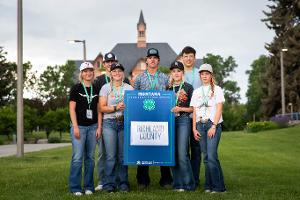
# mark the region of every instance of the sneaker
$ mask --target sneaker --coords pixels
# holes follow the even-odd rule
[[[207,193],[211,193],[212,191],[208,189],[205,189],[204,192]]]
[[[121,185],[119,188],[120,193],[121,192],[126,192],[124,193],[129,192],[129,187],[126,185]]]
[[[102,191],[103,189],[103,185],[99,184],[95,189],[95,191]]]
[[[222,191],[211,191],[211,194],[222,193],[226,193],[226,190]]]
[[[81,196],[83,194],[80,192],[73,192],[73,195],[77,196]]]
[[[181,188],[179,189],[174,189],[175,192],[185,192],[185,189]]]
[[[94,193],[90,190],[85,190],[85,195],[92,195]]]

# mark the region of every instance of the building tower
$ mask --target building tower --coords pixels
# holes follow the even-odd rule
[[[139,20],[137,24],[137,34],[138,32],[137,39],[137,47],[140,48],[146,48],[146,23],[145,23],[142,11],[141,9]]]

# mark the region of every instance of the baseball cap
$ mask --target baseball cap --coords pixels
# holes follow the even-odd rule
[[[82,71],[86,69],[94,69],[93,65],[89,62],[83,62],[80,66],[80,71]]]
[[[123,72],[124,70],[124,68],[122,64],[118,63],[113,63],[111,66],[110,71],[114,70],[118,68],[122,70]]]
[[[200,73],[202,71],[207,71],[211,73],[213,73],[213,70],[211,65],[206,63],[202,64],[199,68],[198,72]]]
[[[175,69],[176,68],[182,71],[184,71],[184,67],[182,63],[180,61],[176,61],[172,63],[170,69],[171,70]]]
[[[148,49],[147,53],[147,57],[154,56],[156,56],[158,59],[160,57],[159,54],[158,50],[154,48],[149,48],[151,49]]]
[[[117,57],[115,56],[116,55],[110,52],[108,53],[106,53],[104,57],[104,62],[111,61],[116,61],[117,63]]]

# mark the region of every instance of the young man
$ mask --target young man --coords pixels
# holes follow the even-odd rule
[[[94,83],[99,91],[100,91],[103,85],[110,82],[110,71],[112,64],[114,64],[118,62],[117,57],[112,53],[110,52],[105,54],[104,58],[103,65],[105,69],[105,74],[103,74],[99,76],[95,79]],[[101,137],[98,141],[98,155],[97,168],[98,182],[98,186],[94,190],[98,191],[102,190],[104,182],[105,177],[104,176],[105,156],[105,151],[103,143],[103,138]],[[102,115],[99,116],[98,123],[102,125]],[[124,82],[129,84],[129,79],[125,78]]]
[[[196,56],[196,50],[189,46],[185,46],[187,47],[184,47],[181,53],[182,57],[181,59],[184,65],[184,70],[185,74],[184,75],[185,81],[192,85],[194,89],[195,89],[199,88],[202,84],[198,74],[198,68],[197,70],[195,66]],[[193,135],[192,133],[190,137],[191,155],[191,164],[195,182],[196,188],[199,184],[199,178],[201,159],[201,150],[199,142],[194,139]]]
[[[158,66],[160,58],[158,50],[154,48],[150,48],[147,52],[146,65],[147,63],[147,70],[145,71],[139,75],[137,77],[134,84],[134,89],[139,90],[165,90],[168,85],[168,80],[169,80],[168,76],[158,70]],[[137,174],[136,176],[139,188],[143,188],[147,187],[150,183],[149,170],[149,166],[138,166],[137,169]],[[161,174],[161,178],[159,182],[159,184],[163,187],[170,187],[173,181],[169,167],[160,167]]]

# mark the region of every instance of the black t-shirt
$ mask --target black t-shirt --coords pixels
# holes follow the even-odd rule
[[[190,84],[186,82],[183,83],[178,99],[177,106],[182,107],[190,107],[190,102],[192,97],[193,91],[193,86]],[[174,89],[176,94],[177,94],[178,91],[180,87],[179,84],[177,87],[176,85]],[[173,90],[173,89],[172,85],[171,87],[168,87],[167,90]],[[180,114],[187,113],[185,112],[180,112]]]
[[[83,126],[89,126],[93,124],[97,123],[97,108],[99,90],[95,86],[93,83],[93,90],[92,101],[90,107],[92,111],[92,119],[88,119],[87,116],[87,111],[89,107],[85,91],[83,86],[80,82],[72,87],[70,92],[69,101],[72,101],[76,102],[76,107],[75,109],[77,121],[78,125]],[[91,87],[86,87],[86,89],[89,96],[91,93]]]
[[[105,79],[106,75],[104,74],[103,74],[99,76],[94,80],[94,86],[95,84],[98,90],[99,91],[100,91],[104,84],[105,85],[107,83],[106,81],[106,77]],[[124,82],[125,83],[130,84],[129,79],[125,77]],[[110,82],[110,79],[107,75],[107,81]]]

